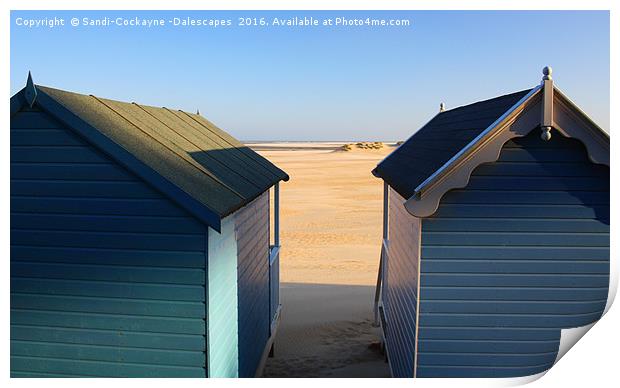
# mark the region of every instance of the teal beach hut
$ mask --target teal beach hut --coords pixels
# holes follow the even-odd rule
[[[607,309],[610,266],[609,235],[610,219],[609,136],[552,83],[551,68],[544,68],[542,83],[529,89],[447,110],[442,105],[439,113],[378,165],[373,173],[384,181],[384,232],[376,300],[376,318],[382,327],[383,339],[392,375],[399,377],[520,377],[545,372],[555,363],[563,339],[562,331],[595,323]]]
[[[10,99],[11,158],[11,285],[11,376],[18,377],[90,376],[99,377],[252,377],[259,374],[272,346],[279,319],[279,253],[278,218],[279,182],[288,180],[287,174],[198,114],[117,101],[35,85],[29,75],[27,85]],[[275,225],[274,241],[270,241],[270,217]]]

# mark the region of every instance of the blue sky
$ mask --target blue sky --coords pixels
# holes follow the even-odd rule
[[[609,12],[577,11],[486,11],[385,11],[259,11],[237,12],[199,11],[83,11],[12,11],[11,16],[11,95],[24,86],[28,69],[32,71],[35,83],[102,97],[199,112],[241,140],[404,140],[434,115],[443,100],[449,108],[531,87],[540,82],[542,66],[553,66],[555,83],[604,129],[609,129]],[[340,17],[359,18],[410,19],[410,27],[240,27],[235,25],[239,17],[286,18],[312,16],[319,19]],[[167,26],[159,28],[129,27],[70,27],[71,17],[105,17],[169,18],[178,17],[232,19],[233,26],[224,28]],[[16,18],[37,19],[54,16],[66,19],[64,28],[28,28],[16,25]]]

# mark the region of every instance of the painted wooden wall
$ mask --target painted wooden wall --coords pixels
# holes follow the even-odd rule
[[[254,377],[270,334],[270,312],[269,263],[269,193],[268,191],[235,213],[235,227],[237,239],[238,259],[238,299],[239,313],[238,317],[239,335],[239,377]]]
[[[11,334],[11,376],[166,376],[205,377],[205,266],[206,228],[188,214],[42,112],[24,111],[11,118]]]
[[[238,369],[239,365],[238,358],[238,330],[237,321],[238,317],[237,294],[237,259],[236,218],[237,212],[222,220],[221,227],[221,234],[209,228],[208,260],[209,314],[208,342],[209,346],[209,377],[238,377]]]
[[[387,259],[385,263],[385,273],[383,289],[383,301],[386,325],[384,329],[387,351],[393,377],[413,377],[416,320],[417,298],[418,261],[419,256],[420,220],[409,214],[404,207],[404,199],[395,191],[390,188],[389,203],[388,237],[389,241]]]
[[[540,141],[539,131],[535,130],[527,137],[511,141],[503,147],[499,162],[482,165],[475,170],[467,187],[447,193],[433,216],[423,221],[418,357],[417,377],[452,377],[523,376],[541,372],[551,367],[557,355],[561,329],[581,326],[597,321],[605,307],[609,280],[609,167],[591,164],[581,143],[555,133],[549,142]]]

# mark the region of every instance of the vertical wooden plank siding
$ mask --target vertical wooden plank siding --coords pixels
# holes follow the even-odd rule
[[[387,259],[385,263],[385,269],[383,291],[383,298],[386,326],[384,331],[388,356],[393,377],[413,377],[416,322],[417,289],[420,225],[420,220],[412,216],[405,209],[403,199],[395,190],[389,189],[389,211],[388,232],[389,238]]]
[[[497,162],[482,165],[475,170],[467,187],[447,193],[435,214],[423,222],[417,377],[508,377],[535,374],[551,367],[557,355],[561,329],[586,325],[599,319],[606,303],[609,278],[609,167],[591,164],[582,143],[555,133],[549,142],[541,141],[537,130],[526,137],[513,140],[505,145]]]
[[[276,247],[273,247],[270,253],[269,263],[269,284],[270,306],[269,310],[270,330],[270,336],[274,334],[274,332],[277,328],[274,324],[276,320],[276,316],[280,307],[280,246]]]
[[[238,212],[222,220],[221,234],[209,228],[208,260],[209,298],[208,308],[209,312],[209,377],[238,377],[238,332],[237,319],[238,315],[237,296],[237,243],[235,231],[235,220]]]
[[[280,200],[279,187],[279,183],[276,183],[274,187],[274,245],[280,247]]]
[[[28,109],[17,114],[11,120],[11,237],[11,296],[11,375],[17,377],[56,376],[146,377],[202,377],[206,376],[205,353],[205,226],[43,112]]]
[[[239,351],[239,377],[254,377],[270,334],[270,321],[269,252],[269,192],[267,191],[259,197],[236,213],[235,224],[238,254],[238,259]]]

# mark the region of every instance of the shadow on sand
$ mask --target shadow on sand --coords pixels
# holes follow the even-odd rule
[[[267,360],[263,377],[390,377],[388,366],[377,345],[380,338],[380,329],[372,326],[374,286],[367,286],[285,283],[281,285],[282,320],[275,341],[275,356]]]

